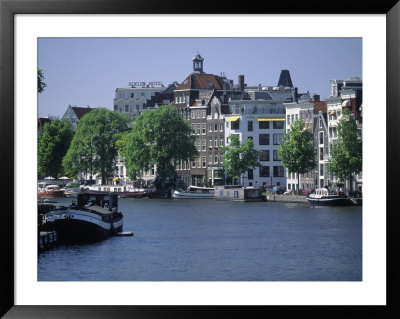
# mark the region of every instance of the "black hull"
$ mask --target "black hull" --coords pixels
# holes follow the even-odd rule
[[[308,203],[312,206],[353,206],[354,204],[350,199],[345,197],[341,198],[328,199],[324,199],[312,198],[308,197],[307,199]]]
[[[57,233],[58,243],[63,244],[88,243],[101,241],[109,237],[114,235],[119,232],[123,232],[123,227],[122,223],[119,227],[114,228],[111,225],[118,222],[121,218],[114,220],[113,223],[109,223],[107,228],[102,227],[94,223],[86,221],[74,219],[68,218],[70,219],[63,219],[52,222],[47,223],[43,226],[43,230],[48,231],[56,231]]]

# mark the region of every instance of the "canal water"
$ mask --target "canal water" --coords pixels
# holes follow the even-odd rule
[[[67,246],[57,246],[38,255],[38,281],[44,281],[362,281],[362,207],[311,207],[302,203],[258,202],[248,203],[219,201],[204,199],[197,200],[139,199],[119,199],[119,209],[124,215],[124,231],[133,231],[134,237],[112,237],[101,242],[92,244]],[[62,199],[62,204],[69,204],[72,199]]]

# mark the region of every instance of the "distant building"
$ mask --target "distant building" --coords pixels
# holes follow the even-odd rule
[[[113,100],[114,110],[128,115],[133,118],[141,114],[148,109],[153,109],[161,105],[168,105],[173,101],[174,95],[173,90],[177,87],[178,83],[174,82],[167,87],[164,86],[161,81],[156,81],[152,82],[129,82],[130,88],[117,88],[115,92],[115,96]]]
[[[92,111],[94,108],[88,107],[90,106],[85,107],[81,107],[73,106],[69,105],[67,109],[62,118],[63,120],[67,120],[71,122],[73,131],[76,131],[79,120],[86,114]]]

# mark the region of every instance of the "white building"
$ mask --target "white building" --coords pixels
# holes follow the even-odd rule
[[[119,112],[124,113],[133,118],[142,113],[147,107],[148,101],[158,93],[162,92],[166,89],[163,84],[159,80],[154,82],[129,82],[130,87],[126,88],[117,88],[115,91],[115,96],[113,100],[114,110]],[[165,104],[169,104],[168,100]]]
[[[67,120],[71,122],[73,131],[76,131],[79,120],[86,114],[90,112],[94,109],[88,106],[87,107],[83,107],[73,106],[69,105],[67,109],[62,118],[63,120]]]
[[[313,131],[314,105],[311,101],[311,97],[307,94],[302,96],[301,96],[297,102],[286,103],[282,104],[286,107],[286,132],[289,133],[291,126],[294,122],[300,118],[304,121],[309,128],[311,132]],[[286,188],[290,190],[298,190],[298,183],[300,183],[300,188],[305,189],[313,187],[315,178],[314,179],[315,172],[313,170],[308,173],[304,174],[300,174],[300,179],[298,179],[298,173],[294,172],[290,172],[286,169],[286,174],[287,178],[286,183]]]
[[[262,166],[261,168],[249,169],[248,172],[241,176],[241,184],[244,186],[257,186],[274,185],[281,186],[286,185],[285,171],[278,154],[285,126],[285,109],[283,105],[284,100],[273,100],[271,96],[269,100],[235,100],[229,102],[230,115],[225,115],[225,142],[227,146],[230,142],[229,137],[232,134],[238,134],[241,143],[248,139],[253,139],[255,149],[260,151],[259,161]]]

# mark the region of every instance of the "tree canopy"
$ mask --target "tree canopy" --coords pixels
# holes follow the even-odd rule
[[[352,187],[351,178],[352,174],[356,174],[362,171],[362,142],[357,133],[357,126],[353,118],[352,118],[350,110],[344,109],[337,125],[337,141],[331,144],[330,153],[330,160],[328,164],[328,169],[331,174],[336,177],[342,182],[350,179],[350,187]]]
[[[70,145],[73,135],[72,125],[69,121],[63,120],[55,119],[50,122],[45,124],[43,128],[43,133],[39,132],[38,135],[38,174],[45,176],[51,176],[56,178],[63,173],[62,160]]]
[[[132,129],[128,132],[124,134],[118,142],[118,148],[131,178],[135,179],[140,176],[141,172],[149,169],[156,165],[157,174],[160,178],[160,188],[164,187],[166,178],[175,177],[176,174],[174,166],[174,162],[182,160],[191,160],[198,156],[198,152],[194,144],[195,137],[191,135],[191,129],[187,121],[181,118],[178,114],[175,107],[171,106],[161,106],[153,111],[147,111],[137,117]]]
[[[42,93],[47,85],[44,81],[44,74],[42,69],[38,69],[37,73],[38,89],[38,93]]]
[[[129,125],[130,119],[126,115],[113,111],[108,110],[104,108],[96,108],[82,117],[78,124],[77,130],[72,140],[71,145],[63,161],[63,165],[68,174],[72,176],[76,176],[80,173],[85,173],[90,175],[98,173],[101,177],[103,183],[114,174],[115,165],[115,161],[118,155],[116,145],[116,141],[120,138],[122,133],[129,130]]]
[[[258,160],[259,156],[259,152],[254,149],[254,143],[252,139],[248,139],[241,144],[239,138],[238,134],[231,134],[229,137],[230,141],[229,145],[223,147],[222,150],[224,154],[223,161],[223,166],[228,176],[240,178],[240,175],[246,172],[248,169],[257,167],[261,166]]]
[[[312,138],[313,136],[305,122],[300,118],[292,123],[289,133],[284,132],[283,140],[278,151],[278,153],[282,161],[283,166],[291,172],[294,172],[298,174],[298,190],[299,188],[299,174],[303,174],[308,172],[316,167],[316,153],[313,145]]]

